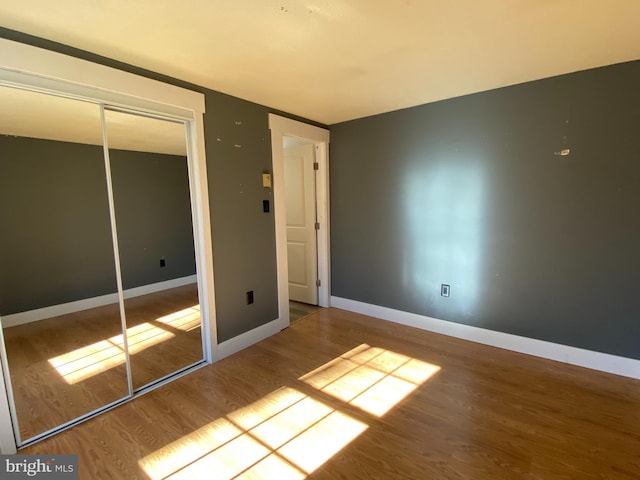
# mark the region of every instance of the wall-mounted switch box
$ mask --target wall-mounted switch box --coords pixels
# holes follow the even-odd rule
[[[450,295],[450,285],[446,284],[442,284],[441,287],[441,296],[445,297],[449,297]]]
[[[160,261],[160,267],[164,267],[166,266],[166,262],[164,258],[161,258]]]
[[[254,303],[254,291],[250,291],[246,292],[246,304],[248,305]]]
[[[269,200],[263,200],[263,211],[264,213],[268,213],[270,210],[270,204]]]

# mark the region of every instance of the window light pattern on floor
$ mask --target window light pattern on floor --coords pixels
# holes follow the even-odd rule
[[[251,478],[304,479],[368,429],[367,424],[295,388],[283,387],[251,404],[222,417],[141,459],[138,466],[153,480],[169,480],[201,478],[214,478],[221,480]],[[378,417],[383,415],[440,369],[440,367],[383,349],[363,344],[300,378],[305,383]]]
[[[440,370],[438,366],[387,350],[363,344],[349,352],[309,373],[299,379],[323,392],[359,408],[380,418],[398,403]]]
[[[152,480],[171,479],[215,478],[219,480],[237,478],[262,478],[299,479],[304,478],[367,429],[367,425],[318,401],[292,388],[282,388],[248,406],[240,409],[205,426],[140,460],[139,464]]]
[[[53,366],[68,384],[74,384],[110,369],[125,363],[124,344],[123,334],[115,336],[47,360]],[[156,319],[152,322],[147,322],[128,328],[127,333],[129,352],[131,356],[152,346],[168,340],[176,336],[167,328],[173,328],[187,332],[200,327],[200,315],[199,304]]]

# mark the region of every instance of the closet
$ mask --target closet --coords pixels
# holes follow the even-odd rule
[[[4,382],[16,447],[27,445],[119,404],[211,361],[211,327],[208,316],[212,302],[211,263],[205,246],[210,240],[203,230],[203,215],[208,213],[196,199],[203,199],[202,162],[194,161],[198,144],[194,136],[195,120],[177,109],[126,98],[98,93],[83,95],[69,93],[75,88],[43,89],[30,79],[24,83],[0,80],[0,221],[3,231],[0,239],[0,349]]]

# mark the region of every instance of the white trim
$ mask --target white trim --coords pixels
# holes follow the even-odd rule
[[[7,328],[58,316],[116,303],[118,302],[118,293],[114,293],[85,299],[12,314],[0,317],[2,327]],[[175,279],[155,283],[132,288],[124,291],[122,296],[126,299],[132,298],[190,284],[197,282],[197,275],[192,275]]]
[[[113,68],[36,47],[5,39],[0,39],[0,69],[4,70],[2,77],[7,82],[21,85],[25,85],[51,92],[63,92],[84,98],[99,99],[111,104],[130,107],[140,107],[147,103],[161,104],[165,107],[160,109],[163,113],[179,114],[179,110],[201,112],[205,111],[204,96],[199,93]]]
[[[15,454],[17,451],[13,427],[12,429],[13,422],[11,414],[9,394],[9,390],[0,388],[0,425],[4,426],[0,430],[0,454]],[[5,377],[4,366],[6,359],[4,355],[4,350],[0,354],[0,386],[8,385],[5,382]],[[0,327],[0,338],[2,338],[2,330]]]
[[[371,316],[437,333],[496,347],[570,364],[636,379],[640,379],[640,360],[617,356],[525,337],[442,320],[434,318],[352,300],[331,296],[331,303],[333,307]]]
[[[191,200],[192,216],[194,228],[194,243],[198,276],[198,291],[200,303],[203,335],[203,350],[205,359],[209,364],[219,359],[218,349],[214,286],[212,235],[208,190],[208,179],[206,167],[204,122],[203,113],[197,112],[193,121],[186,124],[188,136],[187,152],[188,158],[193,160],[189,163],[189,177]]]
[[[248,331],[232,338],[219,344],[218,349],[220,359],[224,358],[261,341],[281,331],[281,319],[277,319]]]
[[[281,328],[286,328],[290,323],[289,312],[288,273],[286,235],[286,210],[284,190],[284,163],[283,136],[289,136],[310,141],[316,146],[316,162],[320,165],[316,178],[317,214],[320,227],[318,234],[318,275],[321,285],[318,290],[318,304],[327,308],[330,304],[330,267],[329,244],[330,235],[329,228],[329,170],[328,147],[330,136],[328,130],[310,125],[273,114],[269,114],[269,127],[271,131],[273,171],[273,183],[278,289],[279,320]]]
[[[290,136],[305,140],[310,140],[314,142],[322,142],[329,143],[330,139],[330,133],[328,129],[318,127],[278,115],[270,113],[268,118],[269,122],[269,127],[273,132],[273,130],[281,132],[285,136]]]
[[[116,295],[120,314],[121,332],[127,332],[127,325],[122,276],[117,229],[112,178],[111,171],[110,154],[106,124],[105,112],[105,108],[104,104],[100,104],[100,121],[102,128],[102,133],[103,159],[105,170],[105,175],[107,190],[113,253],[117,291]],[[125,360],[125,366],[129,398],[134,393],[129,346],[129,335],[123,334],[123,348]],[[21,435],[17,431],[16,436]]]
[[[319,164],[319,169],[316,176],[316,182],[317,220],[320,225],[320,229],[317,233],[318,263],[318,277],[321,281],[321,285],[318,292],[319,306],[324,307],[330,307],[330,296],[331,292],[330,285],[330,221],[329,214],[330,210],[329,199],[329,149],[328,130],[327,132],[327,140],[316,144],[317,148],[316,157]]]

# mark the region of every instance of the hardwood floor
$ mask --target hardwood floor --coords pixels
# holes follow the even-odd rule
[[[123,398],[128,394],[122,333],[118,304],[113,304],[4,329],[5,342],[21,436],[25,440]],[[135,389],[203,359],[201,341],[197,286],[193,284],[125,300],[125,306],[133,385]]]
[[[236,478],[393,479],[640,479],[640,382],[459,340],[336,309],[323,309],[298,321],[284,331],[211,366],[206,367],[58,435],[27,448],[20,453],[78,453],[80,479]]]
[[[310,314],[313,313],[322,308],[316,305],[312,305],[300,302],[290,300],[289,304],[290,322],[293,322]]]

